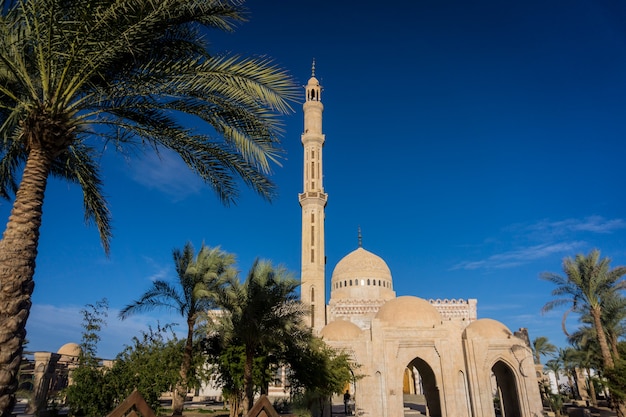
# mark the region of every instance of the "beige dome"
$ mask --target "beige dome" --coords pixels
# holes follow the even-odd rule
[[[81,351],[81,349],[79,345],[75,343],[68,343],[64,345],[56,352],[61,355],[74,356],[76,357],[80,355]]]
[[[442,319],[440,314],[435,307],[425,300],[414,296],[401,296],[385,303],[376,314],[376,318],[390,326],[405,327],[433,327],[441,324]]]
[[[393,289],[391,272],[384,260],[378,256],[360,247],[345,256],[336,266],[333,272],[331,280],[331,303],[349,299],[354,300],[389,300],[395,298],[395,293]]]
[[[321,331],[320,335],[323,339],[327,340],[338,341],[353,340],[357,338],[361,335],[361,330],[358,326],[353,323],[349,321],[343,320],[339,320],[328,323]]]
[[[335,267],[332,277],[333,280],[337,280],[349,278],[362,278],[366,276],[373,278],[383,278],[391,280],[391,273],[389,268],[383,259],[376,255],[360,247],[344,257]]]
[[[464,334],[464,338],[469,339],[475,338],[492,339],[498,339],[509,338],[512,336],[512,332],[503,324],[499,321],[487,318],[483,318],[475,321],[466,327]]]

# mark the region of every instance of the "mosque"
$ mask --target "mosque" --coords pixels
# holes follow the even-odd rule
[[[414,296],[396,296],[390,269],[383,259],[362,247],[360,236],[358,248],[345,256],[335,267],[330,282],[330,299],[326,305],[325,248],[325,234],[324,223],[327,198],[323,185],[323,149],[325,138],[322,128],[322,91],[313,66],[312,75],[305,88],[304,117],[304,131],[301,137],[304,153],[304,190],[299,195],[302,217],[301,300],[311,309],[308,319],[313,330],[331,346],[347,352],[360,367],[355,371],[359,376],[350,387],[355,416],[400,417],[414,404],[416,412],[435,417],[481,417],[485,416],[528,417],[541,416],[543,411],[528,335],[524,328],[514,334],[503,324],[495,320],[477,317],[477,300],[427,300]]]
[[[304,150],[304,190],[299,195],[302,217],[301,300],[310,308],[309,323],[313,330],[331,346],[346,352],[359,367],[354,373],[358,376],[348,389],[354,402],[353,415],[367,417],[399,417],[422,414],[434,417],[537,417],[543,414],[536,372],[527,332],[523,329],[514,333],[497,320],[477,317],[477,300],[427,300],[414,296],[396,296],[390,269],[383,259],[363,248],[360,241],[357,249],[346,255],[335,267],[331,277],[329,304],[326,303],[325,250],[324,220],[327,197],[323,187],[322,154],[325,138],[322,129],[322,89],[314,71],[305,88],[304,129],[301,138]],[[37,352],[24,382],[35,392],[34,409],[45,406],[47,397],[59,386],[67,386],[78,355],[79,345],[69,343],[55,353]],[[287,387],[285,369],[279,367],[271,391],[283,396]],[[221,391],[213,379],[199,394],[204,398],[220,398]]]

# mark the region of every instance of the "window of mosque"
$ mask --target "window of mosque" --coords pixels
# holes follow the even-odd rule
[[[376,286],[376,280],[373,280],[373,286]]]
[[[378,280],[378,286],[381,286],[381,282],[382,281]]]
[[[311,245],[314,245],[315,240],[314,237],[314,227],[312,224],[311,229]]]
[[[370,279],[367,280],[367,284],[369,287],[370,283]]]
[[[311,302],[315,302],[315,292],[314,288],[311,288],[311,293],[310,291],[311,299],[310,297],[311,301]]]
[[[365,281],[362,279],[361,281],[361,285],[364,286],[365,285]]]
[[[344,281],[344,286],[347,287],[347,281]]]
[[[311,262],[314,262],[314,249],[311,249]]]
[[[353,284],[352,280],[350,280],[350,286],[354,285]]]
[[[311,223],[314,223],[315,219],[315,214],[313,213],[311,213]]]
[[[315,169],[314,162],[311,162],[311,178],[315,178]]]

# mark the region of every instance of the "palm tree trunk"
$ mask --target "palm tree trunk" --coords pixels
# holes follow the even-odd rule
[[[603,359],[605,369],[613,369],[615,365],[614,362],[601,321],[601,311],[597,308],[591,308],[590,312],[592,316],[596,330],[598,341]],[[626,417],[626,402],[617,398],[615,395],[611,395],[614,399],[614,404],[618,417]]]
[[[610,339],[611,350],[613,354],[614,359],[616,360],[620,359],[620,356],[618,348],[618,339],[617,335],[613,332],[612,333]]]
[[[612,355],[610,350],[608,344],[605,331],[601,321],[601,312],[599,307],[592,307],[590,310],[593,319],[598,341],[600,348],[603,361],[605,368],[611,369],[614,368],[614,363]]]
[[[0,243],[0,412],[2,417],[9,416],[15,401],[15,394],[18,382],[17,378],[22,352],[22,345],[26,336],[25,328],[31,305],[31,297],[34,287],[33,279],[42,214],[42,209],[47,180],[52,161],[42,150],[34,149],[29,153],[23,175],[4,234]]]
[[[254,349],[246,346],[246,355],[244,369],[244,378],[245,398],[243,404],[243,416],[247,415],[248,411],[253,407],[254,401],[253,369],[254,355]]]
[[[597,407],[597,397],[595,387],[591,373],[591,372],[590,368],[586,368],[587,378],[588,390],[590,398],[590,401],[593,407]]]
[[[173,415],[180,416],[183,414],[184,402],[186,398],[188,387],[188,375],[191,368],[193,351],[193,338],[194,320],[188,320],[188,332],[183,354],[180,372],[179,371],[180,379],[178,383],[177,382],[172,402]]]

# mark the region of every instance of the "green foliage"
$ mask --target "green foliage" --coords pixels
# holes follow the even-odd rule
[[[215,330],[219,340],[216,345],[223,349],[232,346],[244,346],[245,360],[243,373],[245,397],[244,412],[252,406],[255,392],[259,388],[255,383],[255,364],[261,358],[271,353],[275,359],[266,358],[263,367],[263,373],[267,372],[272,364],[280,363],[280,357],[286,345],[299,338],[304,329],[302,321],[305,311],[296,292],[299,282],[282,266],[274,267],[271,262],[256,260],[251,268],[245,281],[241,283],[237,276],[230,279],[220,295],[219,303],[224,312]],[[267,386],[264,382],[261,387]]]
[[[97,343],[101,340],[100,333],[102,327],[106,325],[106,319],[108,316],[108,302],[105,297],[94,304],[88,304],[80,312],[83,317],[82,325],[83,329],[82,336],[80,362],[94,367],[97,363]]]
[[[99,365],[96,353],[102,327],[106,322],[108,303],[105,298],[93,304],[88,304],[81,311],[83,318],[82,326],[83,330],[79,366],[73,371],[72,376],[73,383],[66,389],[66,401],[72,415],[83,416],[102,416],[111,411],[114,398],[111,391],[107,389],[106,378],[106,373]]]
[[[111,412],[114,407],[115,399],[115,395],[108,387],[107,379],[108,375],[104,369],[88,365],[81,365],[72,373],[73,383],[66,390],[66,400],[71,415],[97,417],[106,415]]]
[[[556,351],[556,346],[549,342],[548,338],[544,336],[539,336],[532,341],[532,348],[535,364],[540,364],[541,362],[540,360],[542,356],[552,356]]]
[[[193,339],[196,328],[200,322],[205,319],[207,311],[214,308],[220,287],[237,273],[234,268],[234,256],[222,250],[218,247],[214,248],[202,245],[196,256],[192,244],[188,242],[182,250],[176,249],[172,252],[178,278],[177,282],[172,283],[162,280],[157,280],[153,282],[151,287],[137,300],[123,308],[119,314],[123,320],[132,314],[159,309],[163,309],[177,313],[184,319],[187,325],[187,338],[181,346],[182,357],[175,387],[171,390],[175,393],[173,401],[174,414],[181,414],[184,406],[184,399],[189,388],[198,385],[198,381],[194,379],[196,374],[194,364],[199,358]]]
[[[564,401],[564,397],[560,394],[558,394],[550,393],[548,397],[549,402],[551,410],[555,412],[556,416],[558,417],[561,415],[561,411],[563,407]]]
[[[604,371],[604,375],[608,386],[612,395],[613,399],[621,402],[626,400],[626,360],[622,359],[617,360],[613,369],[608,369]]]
[[[334,394],[342,394],[347,385],[359,377],[353,373],[359,366],[352,362],[347,354],[336,350],[330,347],[320,338],[310,336],[306,345],[290,350],[288,356],[291,371],[290,378],[292,394],[302,400],[310,410],[314,405],[323,408],[324,403]]]
[[[236,343],[221,347],[216,344],[217,339],[211,339],[204,347],[213,366],[213,370],[217,375],[216,382],[222,389],[223,396],[228,399],[233,404],[240,404],[244,397],[244,390],[245,386],[244,377],[244,372],[246,357],[244,345]],[[277,366],[273,361],[269,355],[257,355],[253,362],[253,381],[256,393],[268,384],[272,376],[271,370]]]
[[[111,369],[105,368],[94,355],[100,338],[99,332],[105,323],[106,299],[93,305],[89,304],[83,311],[83,352],[78,366],[72,373],[72,383],[65,391],[70,414],[77,416],[101,417],[108,414],[135,389],[139,391],[152,409],[157,411],[160,406],[159,398],[163,392],[169,391],[180,378],[179,372],[182,361],[185,341],[177,339],[170,325],[158,326],[156,330],[151,328],[146,332],[142,332],[140,337],[133,337],[131,345],[126,347],[117,357]],[[198,386],[204,377],[203,370],[205,360],[202,356],[194,360],[189,380],[191,386]]]
[[[124,351],[119,354],[113,367],[107,374],[110,389],[116,393],[116,398],[121,400],[127,397],[136,388],[141,394],[152,409],[156,410],[160,407],[159,398],[163,392],[170,390],[178,380],[184,341],[178,340],[168,325],[162,327],[158,326],[156,330],[149,328],[149,332],[142,332],[141,337],[134,337],[131,345],[126,347]]]

